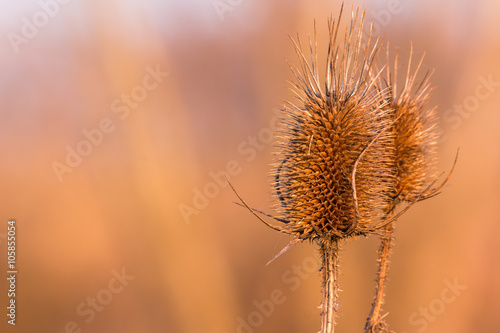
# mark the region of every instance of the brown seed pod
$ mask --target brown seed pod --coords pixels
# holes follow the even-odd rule
[[[426,107],[430,96],[429,73],[419,82],[416,78],[422,63],[422,57],[415,71],[411,72],[411,54],[404,83],[398,90],[398,54],[395,59],[393,71],[387,54],[386,78],[382,78],[376,64],[382,42],[378,38],[371,44],[371,29],[366,44],[362,40],[365,11],[352,11],[351,21],[345,32],[343,43],[339,42],[339,30],[342,8],[338,20],[329,19],[329,40],[324,79],[319,79],[316,28],[313,42],[309,40],[310,60],[306,59],[299,37],[294,43],[299,60],[299,66],[290,66],[296,78],[291,87],[297,102],[285,102],[277,135],[277,150],[272,172],[277,199],[276,210],[282,215],[277,217],[250,208],[235,191],[244,206],[269,227],[296,237],[279,255],[301,240],[317,240],[321,259],[323,289],[321,333],[333,333],[338,307],[338,257],[341,240],[352,236],[383,233],[379,256],[375,296],[365,329],[369,333],[389,330],[381,313],[393,236],[393,222],[419,200],[434,195],[446,182],[436,189],[429,191],[437,179],[430,171],[435,162],[437,121],[434,110]],[[274,227],[260,217],[256,212],[272,217],[284,225]],[[404,209],[394,216],[394,208],[403,200],[411,203]]]
[[[396,54],[393,66],[390,64],[389,45],[387,45],[387,55],[386,76],[383,80],[379,77],[377,81],[377,88],[379,92],[383,93],[387,108],[393,120],[392,130],[395,140],[395,156],[397,168],[396,181],[392,196],[393,200],[387,211],[388,217],[392,214],[397,205],[403,201],[414,202],[421,198],[425,192],[428,196],[436,192],[439,188],[428,193],[429,184],[436,180],[436,176],[432,171],[436,159],[437,137],[436,133],[437,121],[434,110],[427,107],[431,91],[429,80],[432,73],[428,72],[420,82],[416,79],[424,57],[422,56],[414,72],[411,71],[413,49],[411,49],[403,84],[398,84],[398,64],[399,50]],[[388,332],[388,326],[381,314],[385,296],[385,287],[389,266],[389,260],[392,249],[394,226],[392,222],[385,226],[385,233],[381,240],[381,244],[378,251],[379,257],[374,299],[365,327],[365,332]],[[377,74],[375,69],[372,78]]]
[[[286,102],[278,133],[277,159],[272,172],[275,178],[275,185],[279,203],[276,208],[282,215],[281,221],[287,221],[282,230],[295,235],[302,239],[336,239],[373,232],[383,221],[387,208],[390,204],[395,184],[394,134],[390,129],[392,120],[382,93],[373,89],[378,77],[370,77],[381,46],[378,38],[371,47],[370,39],[362,48],[362,34],[365,14],[357,10],[352,16],[342,47],[337,46],[341,13],[337,21],[329,20],[329,40],[324,83],[320,83],[317,58],[316,35],[313,44],[310,40],[311,61],[306,60],[299,38],[294,43],[300,63],[298,67],[291,67],[296,77],[291,89],[299,103]]]
[[[387,47],[386,81],[377,80],[378,90],[386,92],[385,96],[387,107],[395,120],[392,129],[394,133],[395,141],[397,171],[396,178],[396,186],[394,190],[395,204],[404,201],[411,202],[424,192],[430,183],[436,178],[436,173],[432,170],[436,163],[437,149],[437,131],[438,121],[434,108],[428,108],[427,105],[432,91],[429,80],[432,74],[430,70],[421,80],[417,81],[417,76],[422,65],[424,56],[421,57],[413,74],[411,69],[413,49],[411,49],[407,65],[406,75],[402,84],[398,84],[398,66],[399,50],[396,54],[393,67],[389,63],[389,45]]]

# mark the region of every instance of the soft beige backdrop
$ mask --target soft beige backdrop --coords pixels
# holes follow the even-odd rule
[[[316,332],[319,328],[320,283],[315,265],[315,248],[310,243],[296,246],[266,268],[266,264],[290,239],[265,227],[246,211],[232,203],[237,199],[228,187],[212,178],[227,169],[236,188],[255,207],[269,211],[271,190],[268,174],[272,148],[268,135],[274,111],[290,95],[285,83],[292,78],[284,58],[296,61],[287,33],[311,34],[314,18],[323,37],[328,16],[338,14],[340,1],[157,0],[141,1],[22,1],[0,3],[0,266],[5,271],[7,219],[16,218],[18,226],[18,315],[15,329],[6,324],[7,280],[0,279],[1,332],[180,332],[187,333]],[[391,328],[398,332],[496,333],[500,331],[500,243],[498,239],[500,232],[500,4],[496,1],[434,1],[382,0],[346,3],[347,8],[365,4],[368,17],[402,55],[407,55],[412,41],[416,55],[426,52],[425,68],[435,70],[433,104],[437,105],[443,134],[438,169],[448,171],[458,146],[462,152],[453,177],[440,196],[416,205],[399,221],[386,307]],[[359,239],[343,248],[340,332],[361,332],[370,305],[375,263],[376,239]],[[79,149],[89,154],[71,162],[58,177],[53,166],[66,164],[68,149]],[[155,71],[163,73],[154,89],[147,73]],[[87,144],[84,130],[94,134],[94,144]],[[197,191],[207,190],[211,197],[202,199]],[[450,291],[449,283],[466,287]],[[97,130],[104,120],[108,132]],[[189,217],[180,214],[190,206]],[[122,283],[115,277],[126,272]],[[35,19],[39,27],[27,27]]]

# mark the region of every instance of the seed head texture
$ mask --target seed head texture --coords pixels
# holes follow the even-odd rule
[[[299,106],[291,102],[285,103],[278,139],[276,156],[278,161],[273,167],[276,191],[279,202],[276,208],[287,222],[285,230],[303,239],[332,239],[370,233],[374,227],[382,222],[393,197],[396,181],[396,151],[394,127],[394,109],[390,107],[386,92],[376,89],[380,73],[375,73],[375,65],[381,45],[379,39],[362,47],[364,12],[355,11],[352,16],[350,25],[346,30],[342,47],[337,46],[340,20],[329,22],[329,42],[326,63],[326,76],[322,84],[319,79],[316,40],[310,42],[311,61],[306,60],[299,38],[294,43],[299,60],[299,67],[291,67],[296,77],[291,87]]]

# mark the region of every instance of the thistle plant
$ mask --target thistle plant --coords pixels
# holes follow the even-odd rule
[[[397,206],[403,202],[412,202],[425,190],[428,185],[437,176],[432,171],[436,159],[437,137],[436,131],[437,121],[434,108],[428,108],[427,106],[431,91],[429,79],[432,73],[428,71],[421,81],[416,80],[424,58],[422,55],[413,73],[411,69],[413,53],[411,49],[407,65],[406,75],[402,84],[398,85],[399,50],[396,54],[393,67],[390,63],[390,48],[387,44],[385,76],[383,80],[379,77],[376,87],[378,92],[385,92],[384,96],[386,107],[394,120],[391,130],[394,135],[396,170],[396,181],[392,196],[392,203],[385,214],[390,218]],[[379,257],[374,300],[365,328],[365,332],[386,332],[388,326],[381,317],[381,310],[384,302],[385,290],[394,231],[394,221],[385,226],[384,232],[378,252]],[[431,197],[436,191],[435,189],[425,197]]]
[[[381,315],[395,220],[417,201],[433,196],[440,188],[431,189],[437,179],[430,168],[436,159],[435,111],[426,107],[430,93],[429,74],[418,82],[417,75],[422,63],[422,58],[415,71],[411,71],[411,55],[404,83],[398,89],[397,56],[394,65],[390,65],[388,45],[386,66],[378,68],[377,63],[383,43],[382,37],[372,38],[372,29],[363,41],[365,10],[352,10],[350,23],[345,30],[341,29],[342,7],[337,20],[330,18],[328,25],[329,38],[324,69],[319,67],[316,27],[313,39],[308,42],[309,52],[305,52],[299,37],[292,39],[298,58],[298,66],[290,66],[295,78],[290,87],[295,97],[294,101],[285,102],[276,141],[276,161],[272,166],[273,185],[276,191],[275,215],[267,214],[253,209],[236,193],[244,206],[263,222],[273,229],[293,236],[292,244],[306,240],[317,244],[320,253],[323,296],[321,307],[321,333],[334,332],[338,310],[338,295],[339,253],[344,242],[359,236],[381,235],[375,295],[370,314],[365,327],[365,332],[380,332],[388,329]],[[271,217],[281,224],[275,226],[265,221],[260,215]],[[404,201],[408,204],[395,215],[395,208]]]

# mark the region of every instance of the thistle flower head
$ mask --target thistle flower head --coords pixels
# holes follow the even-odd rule
[[[397,169],[394,196],[397,203],[401,201],[412,201],[423,192],[436,175],[432,170],[436,160],[437,140],[437,119],[434,108],[427,107],[431,91],[429,79],[433,72],[428,72],[421,81],[417,81],[417,76],[421,67],[424,56],[422,56],[414,72],[411,69],[413,48],[410,52],[404,82],[398,84],[398,62],[399,52],[396,53],[393,67],[389,63],[389,47],[387,47],[387,73],[385,81],[377,80],[378,91],[386,91],[385,100],[394,120],[393,129],[395,141],[395,154]]]
[[[342,47],[338,46],[339,27],[342,11],[337,21],[329,20],[329,40],[324,83],[319,81],[316,40],[309,43],[311,60],[306,59],[299,39],[294,43],[299,60],[299,67],[291,67],[296,77],[291,88],[298,103],[286,102],[281,121],[281,129],[278,133],[277,158],[273,171],[277,196],[279,200],[277,208],[286,224],[283,230],[304,239],[333,239],[369,233],[383,220],[395,186],[394,134],[389,129],[393,121],[382,92],[377,92],[374,86],[378,78],[371,77],[380,47],[380,40],[371,43],[369,37],[366,46],[362,46],[364,12],[352,11],[351,23],[346,30]]]
[[[276,210],[282,215],[278,217],[250,208],[235,191],[244,206],[269,227],[295,236],[294,240],[278,254],[275,258],[300,240],[318,240],[322,262],[323,292],[321,333],[330,333],[334,331],[338,300],[338,263],[339,241],[351,236],[371,234],[385,226],[379,254],[379,265],[375,297],[365,328],[366,332],[384,331],[389,330],[380,315],[393,231],[392,222],[419,200],[433,195],[444,185],[449,177],[437,188],[427,192],[438,179],[429,171],[434,163],[437,143],[435,131],[437,120],[433,110],[426,107],[430,94],[429,73],[420,82],[416,79],[423,60],[423,56],[413,73],[411,50],[404,84],[398,84],[398,53],[393,66],[389,64],[389,46],[387,46],[387,68],[379,71],[376,64],[382,42],[378,39],[371,41],[371,28],[366,43],[362,40],[365,11],[353,10],[350,23],[345,31],[343,42],[339,42],[339,28],[343,10],[343,5],[338,20],[329,20],[329,40],[324,75],[319,75],[316,29],[313,41],[309,40],[310,61],[306,58],[299,38],[293,41],[299,60],[299,66],[290,66],[295,76],[290,88],[296,100],[285,102],[278,131],[276,158],[272,172],[277,199]],[[274,218],[285,225],[273,226],[260,217],[257,212]],[[404,209],[393,216],[394,208],[402,201],[412,202]]]

